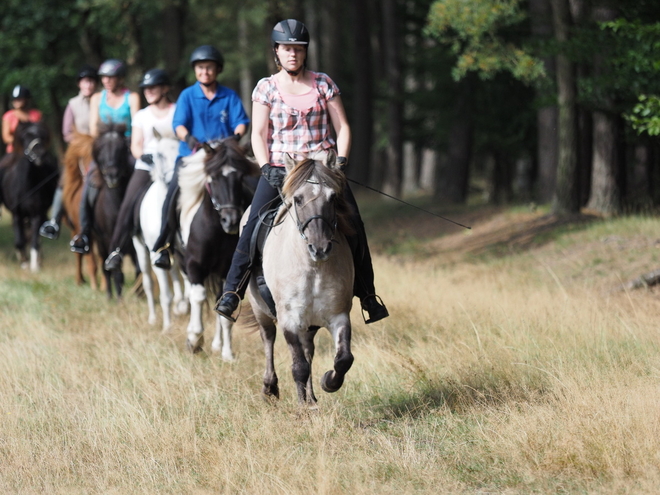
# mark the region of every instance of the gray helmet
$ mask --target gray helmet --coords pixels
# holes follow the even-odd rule
[[[99,76],[117,77],[124,77],[126,74],[126,67],[125,63],[121,60],[117,59],[109,59],[104,61],[99,68],[98,73]]]
[[[12,98],[15,99],[22,98],[27,99],[32,97],[30,90],[26,87],[21,85],[17,85],[13,88],[12,93]]]
[[[308,45],[310,40],[309,32],[303,23],[294,19],[287,19],[276,24],[271,33],[271,39],[273,46],[280,44],[289,44]]]
[[[144,88],[150,86],[154,86],[161,85],[170,86],[171,84],[170,78],[165,70],[157,68],[155,68],[147,71],[144,75],[140,83],[139,87]]]
[[[77,78],[79,82],[82,78],[90,78],[96,80],[98,80],[98,70],[93,67],[89,65],[85,65],[79,70]]]
[[[196,62],[207,61],[215,61],[218,65],[219,70],[223,70],[222,69],[224,65],[224,60],[222,55],[219,50],[214,47],[210,45],[203,45],[196,48],[192,53],[190,59],[190,63],[193,68]]]

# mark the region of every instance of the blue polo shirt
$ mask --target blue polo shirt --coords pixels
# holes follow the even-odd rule
[[[173,128],[183,125],[191,134],[201,142],[206,142],[216,139],[221,139],[233,135],[236,127],[242,124],[249,125],[250,121],[236,92],[228,88],[218,84],[214,98],[210,101],[202,91],[201,84],[198,82],[183,90],[178,98],[175,112],[173,118]],[[185,142],[181,141],[179,148],[179,157],[191,155],[191,150]]]

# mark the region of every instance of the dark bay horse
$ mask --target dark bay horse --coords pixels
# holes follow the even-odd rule
[[[312,383],[312,362],[314,355],[314,337],[321,326],[327,328],[331,333],[336,349],[333,369],[322,375],[321,386],[325,392],[335,392],[342,386],[345,375],[352,366],[350,313],[353,295],[354,268],[351,251],[344,235],[351,232],[348,216],[349,211],[343,196],[346,178],[336,164],[334,152],[296,163],[289,159],[286,164],[287,177],[283,186],[284,203],[280,209],[263,249],[263,273],[275,303],[277,319],[271,313],[261,296],[254,275],[250,282],[249,295],[253,312],[259,325],[266,356],[266,369],[263,382],[263,393],[267,396],[279,397],[278,379],[275,372],[273,355],[277,324],[282,330],[292,356],[292,370],[300,404],[316,405]]]
[[[221,291],[238,239],[239,225],[243,213],[251,201],[259,172],[258,165],[246,157],[245,152],[232,137],[204,145],[204,149],[185,160],[179,172],[179,182],[181,190],[180,202],[181,212],[180,217],[181,237],[184,248],[182,266],[190,284],[190,320],[187,330],[187,346],[193,352],[201,351],[203,342],[202,306],[207,297],[205,282],[215,278],[215,292]],[[221,353],[223,360],[233,360],[231,341],[232,322],[216,314],[216,333],[212,343],[212,351]]]
[[[55,156],[49,151],[50,135],[44,123],[19,123],[14,135],[14,152],[6,155],[0,162],[0,204],[4,204],[11,213],[14,235],[14,243],[21,266],[37,273],[40,266],[40,244],[39,227],[47,218],[47,213],[53,199],[59,176],[59,168]],[[28,225],[31,238],[29,264],[26,250]]]
[[[126,127],[122,124],[109,124],[101,126],[99,136],[95,139],[92,153],[98,169],[87,178],[93,181],[98,190],[98,197],[95,204],[93,227],[94,241],[100,259],[106,259],[112,248],[110,243],[120,207],[133,169],[129,161],[129,147],[124,134]],[[117,297],[121,297],[124,278],[122,271],[110,272],[103,268],[103,273],[105,278],[107,295],[111,299],[113,294],[111,281],[114,281]]]
[[[62,182],[63,190],[63,203],[66,214],[65,218],[72,231],[72,235],[80,231],[80,205],[82,194],[84,178],[92,160],[92,150],[94,138],[87,134],[75,133],[64,155],[63,178]],[[87,258],[87,270],[92,288],[96,290],[98,286],[96,276],[98,268],[97,254],[92,250],[87,256],[75,252],[76,262],[76,273],[75,280],[78,285],[84,283],[82,268],[83,258]]]

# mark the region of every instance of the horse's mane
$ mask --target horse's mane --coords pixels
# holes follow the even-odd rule
[[[76,177],[82,183],[84,171],[80,170],[80,162],[84,164],[85,170],[87,169],[92,159],[92,148],[94,139],[92,136],[74,131],[72,138],[68,146],[64,156],[64,164],[65,176],[67,180],[74,181]]]
[[[255,176],[259,174],[259,169],[256,163],[247,158],[245,151],[237,142],[234,138],[227,138],[215,143],[211,143],[215,153],[209,157],[205,164],[205,170],[208,176],[213,176],[221,172],[223,166],[229,164],[243,174]]]
[[[307,158],[299,162],[288,172],[282,188],[282,193],[284,197],[285,205],[290,204],[290,200],[294,193],[308,181],[314,177],[326,186],[331,188],[336,194],[336,210],[339,230],[346,235],[351,235],[354,231],[349,220],[350,212],[350,208],[344,197],[343,191],[347,184],[346,178],[343,172],[325,166],[322,162]]]

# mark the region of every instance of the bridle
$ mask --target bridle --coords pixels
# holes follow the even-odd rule
[[[295,201],[291,203],[295,216],[294,220],[298,229],[301,238],[306,241],[307,238],[304,232],[310,223],[315,220],[320,220],[325,223],[330,227],[332,234],[330,241],[334,242],[337,226],[337,214],[335,208],[335,214],[332,222],[322,215],[314,215],[310,217],[303,222],[301,222]],[[321,182],[309,179],[306,182],[313,184],[320,185]]]
[[[41,165],[41,157],[34,152],[34,148],[41,143],[41,139],[37,137],[37,138],[32,139],[24,151],[24,155],[32,162],[37,166]]]
[[[219,213],[223,210],[229,209],[233,209],[238,211],[239,215],[243,215],[243,210],[242,206],[237,205],[229,203],[222,204],[218,202],[214,197],[209,182],[206,182],[206,189],[211,201],[214,210]]]

